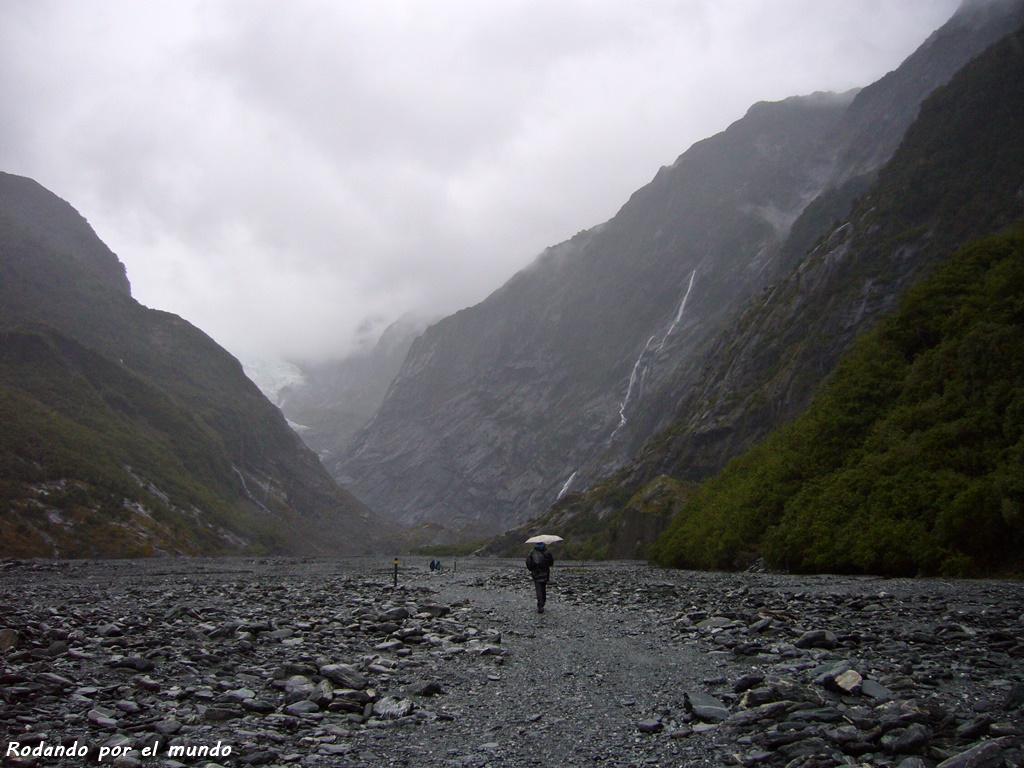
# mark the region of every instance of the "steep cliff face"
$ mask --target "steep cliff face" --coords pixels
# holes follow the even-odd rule
[[[969,4],[898,70],[855,96],[824,94],[753,106],[744,118],[719,135],[695,145],[633,196],[613,219],[551,249],[487,300],[435,324],[416,342],[382,406],[338,468],[359,495],[381,513],[406,522],[429,520],[489,533],[521,521],[618,466],[672,416],[671,392],[686,392],[701,373],[710,347],[739,307],[789,265],[840,215],[891,153],[916,113],[921,99],[968,59],[1010,29],[1020,4],[999,3]]]
[[[625,456],[633,438],[629,421],[643,392],[664,373],[666,359],[698,356],[732,306],[763,280],[779,240],[813,194],[807,152],[833,128],[851,97],[819,96],[760,105],[720,136],[698,144],[633,197],[614,219],[548,251],[486,301],[435,324],[416,342],[379,413],[359,438],[343,470],[368,504],[405,522],[432,520],[487,533],[506,526],[555,500],[563,489]]]
[[[0,552],[10,555],[121,556],[176,552],[192,554],[244,552],[336,553],[364,551],[391,529],[331,479],[314,455],[288,427],[282,415],[244,375],[240,363],[200,331],[175,315],[145,308],[132,299],[123,266],[72,207],[29,179],[0,173],[0,499]]]
[[[797,266],[758,298],[715,343],[714,360],[698,386],[681,394],[674,410],[677,418],[667,440],[649,454],[663,456],[646,467],[645,474],[652,478],[665,470],[695,478],[721,466],[725,460],[764,435],[768,429],[794,416],[856,337],[875,325],[906,290],[961,244],[999,230],[1024,213],[1024,150],[1020,141],[1024,120],[1021,38],[1018,32],[963,68],[948,85],[936,91],[926,102],[896,155],[848,216],[836,224]]]
[[[671,425],[649,442],[634,461],[584,493],[572,495],[507,538],[518,542],[535,529],[582,532],[575,545],[581,553],[621,551],[622,538],[631,535],[621,517],[648,510],[644,498],[671,479],[671,491],[655,511],[682,509],[695,485],[800,413],[858,337],[878,323],[906,291],[963,244],[1007,227],[1024,215],[1024,58],[1024,29],[991,47],[927,99],[897,152],[845,218],[836,223],[789,272],[751,301],[714,343],[702,373],[685,388],[670,380],[663,388],[659,413],[673,413]],[[634,528],[633,548],[643,556],[649,553],[655,537]],[[497,540],[488,551],[501,552],[506,543]],[[1003,370],[1012,392],[1014,371]],[[766,484],[755,476],[753,487]]]

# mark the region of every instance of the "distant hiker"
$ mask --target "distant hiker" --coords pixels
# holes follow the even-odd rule
[[[437,562],[433,559],[432,558],[429,565],[431,572],[434,572],[437,568]]]
[[[537,543],[526,558],[526,566],[530,572],[534,581],[536,592],[538,613],[544,613],[544,608],[546,601],[546,589],[550,576],[550,569],[553,565],[554,559],[550,552],[548,552],[545,543]]]

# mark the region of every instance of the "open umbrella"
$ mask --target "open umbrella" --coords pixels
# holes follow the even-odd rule
[[[562,537],[556,535],[544,534],[539,535],[527,539],[525,543],[530,544],[542,543],[546,545],[563,541]]]

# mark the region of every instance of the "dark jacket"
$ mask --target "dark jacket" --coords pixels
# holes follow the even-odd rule
[[[550,569],[554,563],[554,559],[550,552],[534,548],[529,554],[526,559],[526,565],[535,581],[546,582],[550,580]]]

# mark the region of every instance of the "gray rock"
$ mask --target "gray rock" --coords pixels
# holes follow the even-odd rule
[[[225,701],[241,703],[248,699],[252,699],[256,697],[256,694],[253,690],[245,688],[240,688],[227,691],[220,698]]]
[[[395,719],[411,715],[414,709],[414,705],[411,699],[387,696],[373,704],[372,709],[373,714],[382,719]]]
[[[152,672],[155,668],[155,663],[148,659],[138,656],[127,656],[122,658],[111,661],[110,666],[117,668],[126,668],[141,672]]]
[[[989,730],[993,719],[988,715],[982,715],[960,725],[956,730],[956,734],[957,738],[963,741],[973,741],[985,735]]]
[[[334,697],[334,688],[330,681],[326,679],[322,679],[315,686],[308,699],[314,702],[321,708],[327,707],[332,701]]]
[[[893,698],[893,692],[876,681],[868,679],[862,681],[860,688],[862,694],[870,698],[878,700]]]
[[[302,675],[293,675],[284,682],[284,690],[287,701],[292,702],[307,699],[314,693],[315,686],[310,679]]]
[[[20,639],[20,635],[18,631],[9,628],[0,629],[0,652],[6,652],[17,647]]]
[[[794,642],[795,647],[801,649],[818,648],[831,649],[835,648],[838,643],[838,638],[833,632],[826,630],[811,630],[806,632]]]
[[[69,652],[69,647],[66,641],[62,640],[57,640],[50,644],[47,650],[48,655],[52,657],[56,657],[64,655]]]
[[[922,724],[915,723],[898,735],[893,746],[893,750],[895,754],[913,754],[923,752],[927,747],[931,739],[931,735],[928,729]]]
[[[726,720],[730,714],[729,709],[724,703],[712,696],[701,693],[687,693],[687,701],[691,712],[701,720],[707,722],[720,722]]]
[[[1003,749],[1006,744],[1001,740],[994,740],[980,743],[961,753],[941,762],[936,768],[1002,768],[1005,763],[1003,755]]]
[[[637,728],[641,733],[650,734],[658,733],[664,728],[664,724],[658,719],[647,719],[641,721],[637,724]]]
[[[860,692],[863,684],[863,677],[855,670],[850,669],[843,672],[831,679],[831,685],[839,692],[850,694],[854,694]]]
[[[275,704],[260,698],[250,698],[242,701],[241,706],[244,710],[261,714],[270,714],[276,710]]]
[[[1007,711],[1017,709],[1024,705],[1024,683],[1017,683],[1009,690],[1004,700],[1002,708]]]
[[[307,699],[302,701],[295,702],[285,707],[285,713],[297,717],[305,714],[314,713],[320,711],[319,705],[315,702]]]
[[[228,720],[243,717],[245,713],[242,709],[225,705],[214,705],[206,708],[203,714],[204,720],[216,722]]]
[[[181,730],[183,726],[181,722],[173,718],[168,718],[170,719],[161,720],[154,723],[153,728],[157,733],[164,735],[171,735],[175,734]]]
[[[329,664],[321,667],[319,671],[325,677],[333,683],[346,688],[359,690],[363,689],[367,686],[369,681],[365,676],[352,666],[345,664]]]
[[[744,692],[762,683],[765,679],[764,675],[756,674],[748,674],[738,679],[733,685],[733,692],[739,694]]]
[[[419,681],[408,685],[405,689],[406,696],[419,696],[426,697],[441,694],[443,693],[442,686],[438,683],[434,681]]]

